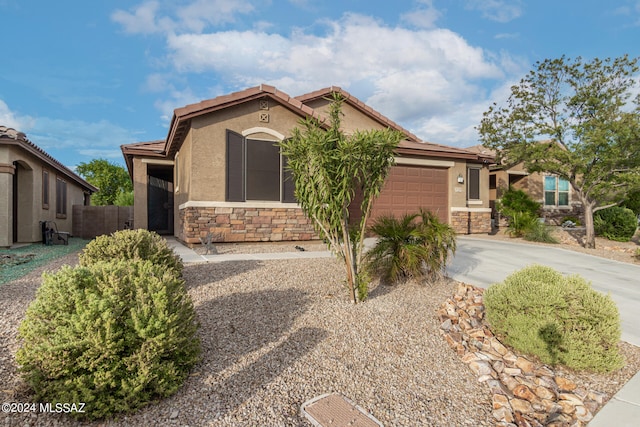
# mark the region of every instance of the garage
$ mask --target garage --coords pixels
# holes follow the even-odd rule
[[[448,222],[448,168],[396,165],[391,169],[381,193],[374,203],[372,208],[371,219],[390,213],[398,218],[406,213],[415,213],[422,207],[427,209],[434,213],[444,222]]]

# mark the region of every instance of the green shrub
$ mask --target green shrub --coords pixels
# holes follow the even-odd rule
[[[517,190],[510,187],[502,196],[498,201],[496,207],[500,214],[506,217],[508,221],[507,233],[513,237],[522,237],[529,232],[533,233],[541,231],[537,227],[539,213],[541,205],[532,199],[528,194],[521,190]]]
[[[595,291],[584,279],[577,275],[567,277],[548,267],[533,265],[508,276],[503,283],[492,285],[484,294],[487,319],[494,333],[501,337],[505,343],[520,351],[537,356],[545,363],[566,365],[571,368],[605,372],[620,368],[624,361],[618,350],[617,345],[621,335],[620,319],[617,307],[611,297]]]
[[[88,244],[80,255],[79,259],[80,265],[86,266],[100,261],[123,260],[148,260],[155,264],[162,265],[169,269],[175,270],[178,274],[182,273],[183,265],[181,260],[167,244],[166,240],[156,233],[141,229],[135,230],[122,230],[108,235],[98,236]]]
[[[507,233],[512,237],[522,237],[539,224],[538,218],[530,214],[529,212],[514,211],[509,214],[509,223],[507,229]]]
[[[524,234],[523,237],[525,240],[544,243],[559,243],[557,239],[552,235],[552,228],[541,222],[537,220],[524,230]]]
[[[532,199],[529,195],[522,190],[517,190],[510,187],[506,192],[504,192],[497,204],[496,209],[504,216],[509,217],[515,212],[522,212],[527,213],[532,217],[537,217],[541,207],[541,204]]]
[[[630,209],[637,215],[640,215],[640,190],[634,190],[626,195],[625,199],[620,206]]]
[[[178,390],[199,357],[200,348],[193,305],[182,280],[173,271],[147,261],[119,261],[115,262],[98,262],[85,267],[64,267],[55,274],[45,274],[35,300],[31,303],[19,328],[22,345],[15,356],[24,378],[34,391],[37,400],[54,403],[86,403],[85,413],[73,413],[78,418],[102,418],[118,412],[129,412],[154,400],[171,395]]]
[[[596,235],[604,237],[610,240],[625,242],[631,240],[637,230],[638,220],[635,214],[629,209],[615,206],[600,210],[594,213],[594,228]]]
[[[442,275],[450,254],[455,254],[456,246],[456,234],[452,227],[442,222],[431,212],[421,209],[419,213],[413,214],[405,214],[402,218],[398,219],[392,216],[380,216],[369,229],[379,237],[376,245],[367,253],[366,262],[368,271],[390,283],[396,282],[402,279],[411,278],[433,280]]]

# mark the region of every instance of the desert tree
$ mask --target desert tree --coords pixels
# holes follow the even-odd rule
[[[478,129],[483,145],[496,151],[498,163],[508,166],[523,162],[528,171],[553,174],[568,181],[584,210],[586,232],[585,247],[596,247],[592,213],[623,201],[626,194],[640,185],[640,98],[637,94],[638,72],[637,59],[625,55],[618,58],[586,61],[579,57],[574,60],[564,57],[537,62],[534,68],[517,84],[511,87],[511,92],[505,104],[494,103],[484,114]]]
[[[133,192],[132,183],[128,173],[124,167],[111,162],[105,159],[94,159],[87,163],[82,162],[77,165],[76,170],[81,176],[94,186],[98,187],[99,191],[91,197],[91,201],[93,205],[133,205]]]
[[[350,296],[355,304],[367,297],[368,279],[360,267],[363,263],[364,241],[366,226],[374,199],[380,192],[389,170],[394,163],[394,151],[398,144],[405,136],[399,131],[388,129],[357,131],[347,134],[341,127],[343,97],[337,93],[332,96],[327,119],[323,120],[313,117],[308,117],[300,122],[300,126],[293,129],[291,138],[285,140],[280,143],[283,156],[285,156],[295,184],[295,195],[304,212],[314,223],[315,228],[336,255],[344,261]],[[360,206],[350,206],[355,202],[357,193],[362,197]]]

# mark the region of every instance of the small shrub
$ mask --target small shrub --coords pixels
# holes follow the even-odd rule
[[[544,243],[551,243],[555,244],[559,243],[557,239],[552,235],[552,228],[543,223],[539,221],[535,221],[531,226],[524,231],[523,237],[525,240]]]
[[[539,224],[538,217],[533,216],[528,212],[515,211],[510,213],[509,219],[509,223],[507,229],[507,233],[512,237],[522,237],[531,230]]]
[[[541,207],[541,204],[532,199],[529,195],[522,190],[516,190],[511,187],[505,192],[504,192],[497,204],[497,210],[505,216],[510,217],[515,212],[523,212],[527,213],[532,217],[537,217]]]
[[[638,219],[631,209],[615,206],[604,209],[600,210],[594,213],[594,228],[596,235],[604,237],[610,240],[625,242],[631,240],[637,230],[638,224]]]
[[[417,214],[405,214],[400,220],[392,216],[385,216],[379,217],[369,230],[378,236],[377,244],[367,254],[366,263],[368,271],[390,283],[396,282],[402,279],[411,278],[433,280],[442,275],[450,254],[454,255],[456,248],[456,238],[455,231],[447,224],[442,222],[432,213],[422,209]]]
[[[183,269],[182,261],[167,244],[165,240],[156,233],[141,229],[135,230],[122,230],[108,235],[98,236],[87,245],[79,257],[79,264],[85,266],[101,261],[122,260],[148,260],[155,264],[162,265],[181,274]]]
[[[634,256],[635,258],[640,259],[640,248],[637,248],[635,251]]]
[[[620,318],[616,304],[611,298],[596,291],[581,277],[577,275],[567,277],[549,267],[539,266],[530,266],[507,277],[503,283],[492,285],[484,294],[487,319],[494,333],[502,337],[505,343],[524,353],[535,355],[548,364],[561,364],[571,368],[605,372],[620,368],[624,363],[617,347],[621,334]]]
[[[98,262],[85,267],[71,268],[67,266],[52,275],[45,275],[35,300],[31,303],[19,328],[22,345],[15,356],[24,378],[34,391],[36,400],[55,403],[86,402],[85,413],[73,413],[80,418],[102,418],[118,412],[129,412],[156,399],[168,396],[177,391],[198,359],[200,350],[194,308],[182,281],[173,271],[147,261],[119,261],[115,262]]]

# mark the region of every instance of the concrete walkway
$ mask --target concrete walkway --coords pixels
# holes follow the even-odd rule
[[[482,287],[501,281],[514,271],[534,263],[547,265],[565,274],[579,274],[591,281],[595,289],[610,294],[619,307],[622,323],[622,339],[636,346],[640,345],[640,267],[559,248],[498,241],[460,236],[458,240],[458,249],[452,263],[447,268],[448,275],[456,280]],[[588,427],[635,427],[640,425],[640,371],[602,408],[590,423]],[[230,254],[200,255],[171,237],[166,239],[169,245],[181,258],[185,264],[196,263],[255,260],[325,258],[334,256],[328,251],[280,252],[276,253]],[[368,239],[365,245],[370,246],[374,242]]]

